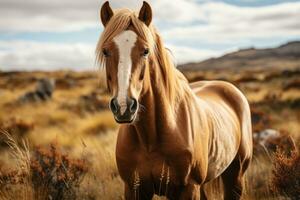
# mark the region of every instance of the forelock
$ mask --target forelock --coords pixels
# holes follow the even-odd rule
[[[114,10],[114,14],[113,16],[108,23],[102,33],[99,39],[96,49],[96,62],[102,66],[105,64],[105,59],[103,55],[102,54],[102,49],[111,42],[112,42],[113,38],[118,35],[122,32],[126,30],[131,26],[133,26],[133,28],[140,39],[143,43],[147,44],[150,51],[154,51],[155,49],[155,33],[154,29],[151,24],[148,28],[142,21],[141,22],[138,18],[137,13],[134,12],[128,9],[121,9],[117,10]]]

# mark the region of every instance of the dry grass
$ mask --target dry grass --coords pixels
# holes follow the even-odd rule
[[[85,141],[81,140],[81,150],[71,152],[62,149],[57,143],[53,143],[46,147],[34,147],[32,151],[29,151],[28,144],[20,147],[9,134],[5,134],[12,154],[12,158],[16,161],[14,167],[10,169],[1,170],[0,179],[0,194],[3,199],[47,199],[51,196],[51,199],[117,199],[121,199],[122,195],[123,186],[118,174],[114,157],[114,151],[116,132],[107,132],[106,134],[98,136],[98,138],[90,138]]]
[[[7,139],[6,142],[10,149],[10,152],[13,157],[15,166],[13,170],[9,172],[1,170],[0,175],[0,189],[1,199],[11,199],[13,194],[15,198],[23,199],[25,200],[29,200],[33,199],[33,191],[31,186],[30,173],[30,156],[28,144],[23,139],[23,144],[21,148],[10,135],[6,131],[1,131],[0,133],[4,135]],[[9,185],[10,184],[18,185],[15,189],[14,187],[10,188]]]
[[[48,73],[40,72],[2,75],[0,81],[0,126],[12,134],[11,143],[11,148],[4,147],[0,148],[0,172],[8,172],[14,169],[15,173],[7,174],[9,178],[15,174],[26,177],[29,171],[24,174],[24,167],[29,166],[28,160],[33,160],[32,157],[37,150],[37,146],[43,149],[48,147],[51,142],[56,141],[60,144],[62,152],[57,148],[56,150],[74,160],[84,158],[88,166],[88,170],[76,189],[75,199],[122,199],[123,193],[123,184],[119,176],[115,161],[115,146],[118,127],[106,105],[109,99],[105,87],[104,80],[94,73],[86,72],[77,73],[60,71]],[[277,130],[287,130],[288,134],[294,138],[297,145],[300,141],[300,116],[299,107],[294,107],[293,101],[300,98],[298,83],[293,73],[283,77],[281,71],[267,71],[261,70],[251,71],[229,71],[216,70],[190,73],[186,74],[190,80],[215,79],[228,80],[234,83],[244,92],[251,103],[252,112],[258,116],[258,120],[254,125],[254,131],[260,131],[266,128],[271,128]],[[285,197],[271,190],[271,181],[274,158],[271,149],[263,148],[254,157],[246,176],[246,187],[243,199],[285,199]],[[46,77],[57,78],[58,84],[51,100],[40,103],[16,104],[17,99],[26,92],[34,88],[36,80]],[[24,184],[15,185],[8,190],[1,190],[0,199],[7,199],[7,191],[28,199],[34,199],[34,188],[30,179]],[[211,199],[219,199],[220,192],[211,186],[207,186],[207,190]],[[23,148],[22,139],[29,142]],[[154,199],[165,199],[159,196]],[[210,184],[214,186],[215,182]],[[19,180],[11,180],[16,182]]]
[[[66,154],[62,152],[56,144],[51,144],[50,148],[37,148],[30,154],[28,147],[25,143],[22,147],[19,147],[16,142],[12,139],[10,135],[6,134],[7,138],[7,142],[16,161],[16,167],[10,171],[3,171],[0,176],[0,191],[3,199],[53,199],[57,200],[62,199],[74,199],[76,196],[76,192],[83,177],[87,170],[87,166],[83,159],[72,159]]]

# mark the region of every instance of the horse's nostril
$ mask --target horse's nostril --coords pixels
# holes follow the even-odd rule
[[[136,99],[131,99],[130,107],[129,108],[131,113],[137,112],[136,111],[138,106],[138,104]]]
[[[115,114],[117,114],[117,113],[119,109],[119,108],[116,98],[113,98],[110,102],[110,107],[111,111]]]

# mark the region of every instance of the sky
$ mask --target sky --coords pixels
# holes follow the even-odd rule
[[[177,63],[196,62],[213,57],[217,57],[236,50],[253,47],[260,48],[268,48],[277,46],[290,41],[300,40],[300,0],[177,0],[147,0],[153,11],[153,22],[161,35],[165,44],[173,53]],[[0,0],[0,70],[6,71],[25,70],[92,70],[97,69],[95,62],[95,47],[103,28],[100,20],[99,11],[104,1],[99,0]],[[138,11],[142,5],[142,0],[111,0],[110,4],[113,9],[126,7]]]

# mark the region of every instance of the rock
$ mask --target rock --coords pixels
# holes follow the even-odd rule
[[[39,79],[36,89],[36,93],[38,93],[41,97],[46,98],[51,98],[53,92],[55,87],[55,80],[53,79],[41,79],[40,81]]]
[[[30,91],[26,93],[22,96],[20,97],[19,101],[23,103],[30,102],[45,101],[51,98],[54,90],[55,88],[55,80],[53,79],[44,78],[39,80],[38,81],[35,91]]]
[[[254,133],[253,135],[253,139],[261,145],[265,146],[267,145],[267,141],[273,139],[280,137],[280,133],[276,130],[272,129],[265,129],[265,130],[258,132]]]

